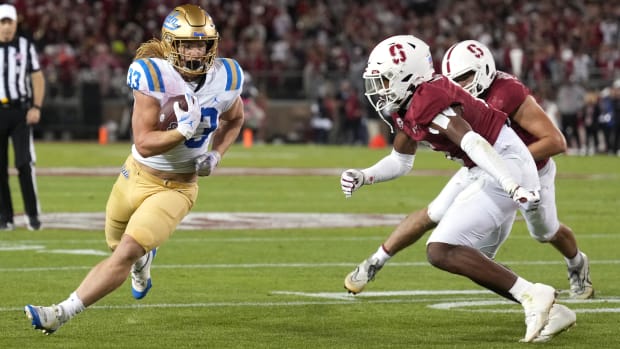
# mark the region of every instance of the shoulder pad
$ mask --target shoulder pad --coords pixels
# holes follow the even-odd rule
[[[229,58],[218,58],[217,61],[221,63],[224,68],[226,72],[226,80],[225,91],[235,90],[239,90],[242,86],[243,78],[243,72],[240,66],[236,60]]]
[[[166,86],[164,82],[164,75],[169,72],[161,65],[162,60],[156,60],[151,58],[137,59],[131,64],[128,70],[127,80],[127,84],[131,89],[147,92],[157,92],[166,93]]]

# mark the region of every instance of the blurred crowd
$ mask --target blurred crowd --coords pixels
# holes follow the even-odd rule
[[[499,69],[517,75],[542,101],[558,104],[558,124],[569,137],[576,152],[618,151],[617,131],[610,132],[610,141],[596,143],[596,150],[588,150],[589,120],[611,120],[606,123],[620,124],[619,112],[603,114],[608,116],[586,117],[586,110],[596,96],[596,105],[606,104],[605,99],[615,99],[613,82],[620,79],[620,1],[523,0],[340,0],[259,0],[247,1],[202,0],[190,2],[202,5],[213,18],[221,35],[220,56],[234,57],[252,78],[252,93],[246,94],[253,107],[263,108],[263,112],[253,111],[262,118],[253,126],[260,131],[268,98],[304,99],[312,103],[316,129],[308,136],[315,141],[335,143],[368,143],[368,125],[375,117],[365,103],[361,76],[368,53],[382,38],[399,33],[413,34],[430,43],[438,72],[443,54],[454,42],[466,39],[480,40],[491,48]],[[73,96],[82,81],[97,81],[101,95],[104,99],[126,95],[125,74],[136,48],[142,42],[158,35],[163,18],[175,6],[187,2],[168,0],[14,0],[20,19],[21,28],[32,35],[40,47],[41,58],[50,87],[49,96]],[[575,85],[582,89],[583,103],[572,103],[561,99],[562,86]],[[570,122],[559,120],[567,114]],[[576,112],[575,123],[569,116]],[[598,130],[606,129],[603,121]]]

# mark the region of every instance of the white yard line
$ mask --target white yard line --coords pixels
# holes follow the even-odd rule
[[[332,268],[355,267],[355,262],[334,262],[330,263],[250,263],[228,264],[156,264],[152,265],[152,270],[163,269],[178,269],[182,270],[191,269],[251,269],[282,268],[300,268],[304,269],[313,268]],[[61,267],[26,267],[0,268],[0,273],[19,272],[38,272],[42,271],[53,272],[62,272],[72,270],[87,270],[92,268],[92,266],[63,266]],[[564,265],[565,263],[561,261],[500,261],[504,264],[513,265]],[[385,266],[385,268],[402,267],[432,267],[428,262],[391,262]],[[615,265],[620,264],[620,260],[590,260],[591,264],[596,265]],[[50,250],[54,253],[59,253],[59,250]]]
[[[501,299],[487,291],[473,290],[410,290],[406,291],[390,291],[370,293],[360,303],[354,300],[360,300],[363,293],[353,297],[341,291],[339,298],[333,297],[337,293],[329,292],[312,292],[272,291],[272,295],[285,297],[294,296],[301,297],[318,298],[322,300],[308,301],[286,301],[218,302],[180,303],[106,305],[96,305],[88,308],[101,310],[118,309],[164,308],[203,308],[226,307],[286,307],[316,305],[350,305],[373,304],[396,304],[429,303],[427,307],[441,311],[460,311],[482,313],[522,313],[523,311],[517,304]],[[620,307],[613,307],[612,304],[620,304],[620,297],[605,297],[588,300],[578,300],[562,299],[560,302],[575,305],[570,308],[578,313],[620,313]],[[448,297],[452,295],[477,295],[494,297],[491,299],[485,299],[473,300],[469,298],[455,297]],[[22,307],[0,307],[0,313],[20,311]],[[415,295],[436,295],[438,297],[416,298]],[[600,304],[609,306],[599,308]]]

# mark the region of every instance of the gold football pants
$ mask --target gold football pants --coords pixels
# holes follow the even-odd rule
[[[144,248],[145,252],[162,245],[172,234],[178,225],[194,205],[198,192],[198,183],[186,183],[164,180],[142,170],[130,154],[123,166],[110,194],[106,207],[105,233],[107,245],[113,250],[117,247],[123,234],[128,234]]]

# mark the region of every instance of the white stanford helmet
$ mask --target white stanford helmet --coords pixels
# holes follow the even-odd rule
[[[496,69],[493,55],[487,46],[475,40],[465,40],[454,45],[447,50],[442,61],[442,73],[452,80],[457,81],[459,77],[470,72],[474,72],[474,79],[467,85],[463,88],[474,96],[478,96],[488,88],[492,83],[496,75]]]
[[[411,35],[398,35],[386,39],[378,44],[371,52],[363,76],[365,84],[365,94],[373,107],[382,115],[382,111],[393,112],[397,110],[418,85],[431,79],[434,73],[433,63],[429,46],[421,40]]]

